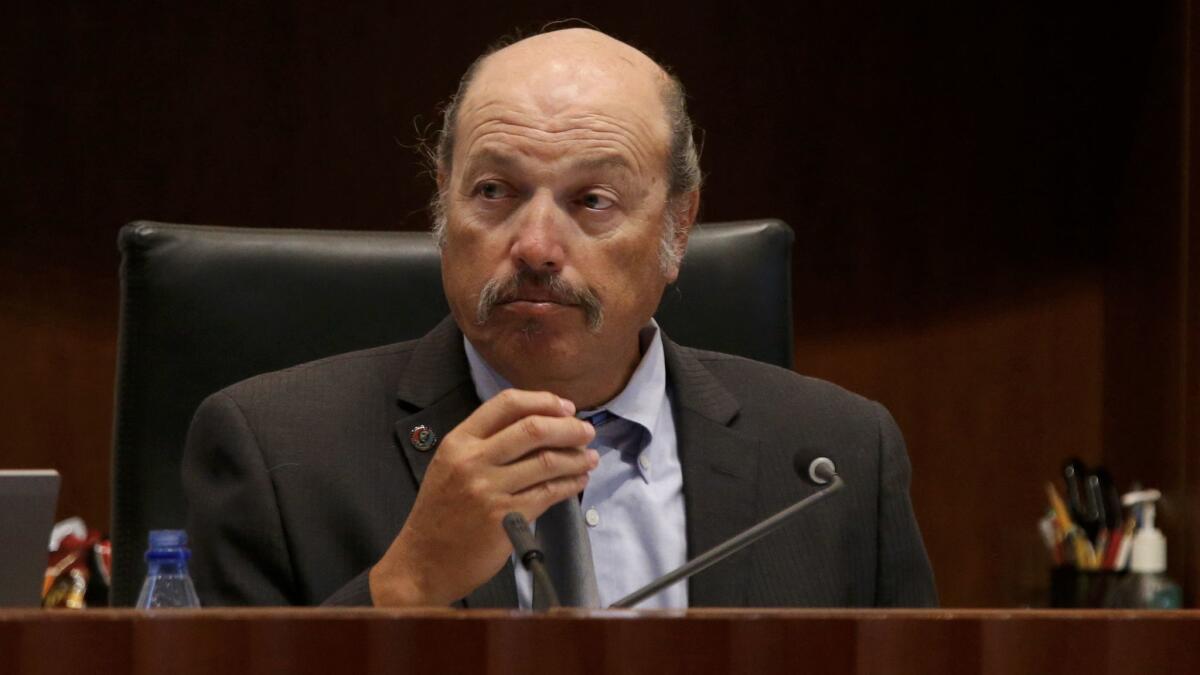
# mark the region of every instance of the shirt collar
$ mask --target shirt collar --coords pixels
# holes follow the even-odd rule
[[[639,341],[642,351],[642,358],[626,386],[611,400],[593,410],[579,412],[579,416],[584,417],[602,409],[642,426],[651,436],[657,425],[666,388],[665,358],[660,330],[656,322],[652,319],[639,333]],[[463,340],[473,382],[480,401],[486,401],[512,385],[488,364],[464,335]]]

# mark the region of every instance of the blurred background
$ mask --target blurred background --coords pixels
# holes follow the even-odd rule
[[[469,62],[497,37],[563,17],[581,17],[670,65],[685,82],[704,143],[703,221],[780,217],[796,230],[794,298],[797,370],[833,381],[887,404],[906,434],[914,468],[913,499],[946,606],[1044,605],[1050,563],[1035,526],[1046,507],[1044,487],[1069,455],[1109,467],[1123,490],[1133,479],[1165,491],[1160,520],[1170,540],[1170,569],[1194,607],[1200,594],[1200,228],[1191,207],[1197,73],[1196,12],[1189,0],[1104,3],[1015,0],[1007,3],[798,1],[771,11],[744,3],[648,2],[400,3],[366,0],[341,8],[299,0],[286,3],[30,3],[5,13],[0,51],[0,467],[56,467],[64,477],[59,516],[78,515],[103,529],[109,518],[109,470],[118,307],[117,229],[133,219],[239,226],[422,230],[432,184],[414,147],[433,132],[440,108]]]

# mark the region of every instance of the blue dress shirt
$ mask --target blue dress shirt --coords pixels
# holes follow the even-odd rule
[[[597,432],[591,445],[600,454],[599,465],[591,473],[581,504],[588,530],[602,606],[606,606],[685,562],[687,553],[681,467],[677,450],[677,438],[666,379],[665,359],[658,325],[653,321],[638,334],[643,358],[624,389],[615,398],[595,409],[577,412],[577,417],[592,420]],[[477,394],[481,402],[512,386],[493,370],[464,336],[464,344]],[[638,608],[682,608],[687,606],[687,584],[681,582],[642,602]],[[528,573],[517,563],[515,576],[520,607],[532,607],[532,584]]]

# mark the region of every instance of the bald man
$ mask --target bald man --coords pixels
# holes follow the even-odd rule
[[[667,284],[675,281],[699,204],[700,172],[680,84],[642,52],[593,30],[568,29],[530,37],[480,58],[468,71],[447,111],[438,148],[434,230],[441,250],[443,285],[453,315],[420,340],[325,359],[240,383],[208,398],[196,413],[185,453],[184,477],[197,587],[205,604],[372,604],[378,606],[530,606],[530,579],[514,569],[501,518],[513,510],[534,522],[559,501],[580,499],[593,555],[600,600],[606,605],[813,490],[794,478],[791,462],[798,449],[828,454],[849,479],[849,488],[773,538],[650,600],[642,606],[849,606],[934,604],[932,576],[908,497],[909,466],[899,431],[882,406],[820,381],[745,359],[679,347],[651,319]]]

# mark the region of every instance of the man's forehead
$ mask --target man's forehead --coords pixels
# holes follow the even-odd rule
[[[663,95],[669,78],[660,66],[636,49],[600,33],[591,30],[571,29],[532,37],[495,52],[479,65],[459,105],[455,135],[460,138],[455,153],[474,154],[480,149],[477,144],[521,138],[541,146],[539,151],[555,155],[593,145],[632,154],[633,163],[644,169],[659,163],[669,144],[669,127]]]
[[[575,70],[588,75],[604,70],[623,78],[632,78],[631,84],[637,84],[636,80],[645,80],[655,88],[660,88],[667,78],[665,71],[647,55],[628,44],[594,30],[577,28],[541,34],[518,41],[491,54],[481,63],[480,76],[489,69],[498,70],[510,69],[517,73],[528,73],[543,67],[549,69]]]
[[[665,132],[665,112],[662,95],[669,78],[663,69],[642,53],[630,46],[598,32],[580,29],[571,29],[532,37],[504,48],[489,56],[481,63],[461,103],[461,111],[465,114],[498,105],[509,105],[548,119],[558,116],[569,117],[592,112],[644,118]]]

